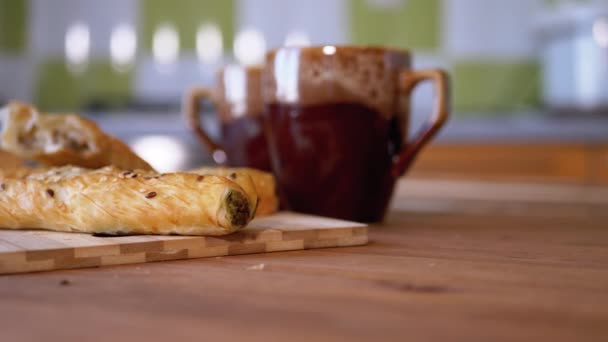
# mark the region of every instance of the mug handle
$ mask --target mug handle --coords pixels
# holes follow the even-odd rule
[[[211,151],[213,153],[218,150],[223,151],[222,147],[211,139],[202,127],[200,119],[200,102],[203,100],[208,100],[213,102],[213,92],[208,88],[202,88],[193,88],[186,96],[184,100],[183,113],[188,126],[193,132],[201,143],[207,146]]]
[[[393,165],[392,170],[393,176],[397,178],[405,173],[423,147],[434,137],[447,120],[449,115],[449,100],[450,96],[449,83],[449,77],[445,71],[438,69],[429,69],[427,70],[405,70],[400,73],[399,80],[400,92],[404,93],[409,97],[414,88],[421,82],[427,80],[431,80],[434,85],[435,98],[431,117],[427,121],[419,130],[412,141],[401,151]]]

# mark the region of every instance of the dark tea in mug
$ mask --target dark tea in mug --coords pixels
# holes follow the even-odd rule
[[[264,107],[261,92],[261,84],[262,68],[258,66],[251,66],[247,67],[235,65],[225,66],[219,73],[217,85],[215,89],[196,88],[191,91],[186,100],[186,114],[190,126],[201,142],[211,149],[215,161],[221,164],[225,162],[228,166],[239,167],[251,167],[267,171],[271,170],[266,139],[263,128],[263,117]],[[202,99],[207,99],[213,103],[218,114],[222,136],[220,142],[213,141],[201,127],[199,117],[199,104]]]
[[[326,46],[305,48],[285,47],[268,53],[263,92],[266,105],[266,129],[273,169],[278,181],[283,206],[291,210],[365,222],[374,222],[382,219],[388,206],[397,177],[403,173],[421,147],[430,139],[443,123],[447,115],[447,82],[444,72],[434,70],[417,72],[410,70],[410,57],[405,51],[379,48]],[[416,83],[425,79],[435,80],[438,100],[434,115],[427,128],[410,143],[406,142],[409,114],[409,93]]]

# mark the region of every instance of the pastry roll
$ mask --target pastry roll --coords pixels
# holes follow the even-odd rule
[[[247,196],[250,203],[254,209],[251,213],[251,220],[255,217],[260,202],[260,198],[256,189],[255,183],[249,173],[241,172],[236,171],[231,173],[226,174],[216,173],[217,174],[209,173],[200,173],[192,172],[194,173],[203,176],[209,175],[225,177],[229,179],[237,184],[243,189]]]
[[[39,113],[34,107],[18,102],[12,102],[0,110],[0,121],[2,128],[0,138],[3,149],[13,153],[22,158],[36,161],[44,165],[51,166],[75,165],[88,168],[97,168],[112,165],[122,169],[132,169],[153,170],[149,164],[134,153],[129,147],[119,140],[106,134],[92,121],[74,114],[47,114]]]
[[[169,234],[192,235],[222,235],[231,233],[245,226],[252,218],[255,209],[247,194],[239,185],[225,177],[184,173],[157,174],[143,171],[124,171],[110,166],[96,170],[68,166],[43,170],[33,170],[22,178],[4,178],[0,180],[0,227],[12,229],[36,228],[70,232],[117,234]]]
[[[42,169],[38,169],[26,167],[18,167],[16,168],[10,168],[6,169],[0,168],[0,181],[5,178],[21,178],[26,176],[30,174],[36,170],[47,170],[47,168]]]
[[[23,167],[24,163],[24,161],[16,156],[12,154],[2,150],[0,150],[0,171],[13,169]]]
[[[270,173],[250,168],[236,168],[214,167],[202,167],[189,171],[198,174],[206,174],[222,176],[230,178],[237,182],[240,179],[245,178],[240,175],[247,175],[252,179],[259,199],[259,203],[257,207],[257,216],[262,216],[271,214],[277,211],[278,207],[278,198],[276,192],[276,185],[274,176]]]

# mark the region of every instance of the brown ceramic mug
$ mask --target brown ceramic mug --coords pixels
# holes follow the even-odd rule
[[[404,174],[422,148],[432,139],[448,118],[449,108],[449,82],[446,73],[441,70],[411,70],[411,57],[407,51],[386,48],[342,46],[321,46],[317,47],[286,47],[267,52],[263,91],[267,119],[265,127],[274,172],[277,177],[283,206],[291,210],[365,222],[382,221],[390,200],[396,179]],[[407,140],[411,91],[421,82],[427,80],[433,81],[435,92],[434,109],[428,121],[411,140]]]
[[[262,124],[264,107],[261,95],[261,82],[262,68],[258,66],[247,66],[229,65],[218,72],[217,83],[214,88],[197,87],[191,90],[185,98],[184,111],[188,125],[203,145],[210,149],[216,162],[223,163],[224,158],[227,165],[238,167],[250,167],[270,171],[270,164],[267,147]],[[212,102],[218,115],[221,128],[221,141],[214,141],[205,131],[201,124],[199,115],[200,109],[200,103],[204,100]]]

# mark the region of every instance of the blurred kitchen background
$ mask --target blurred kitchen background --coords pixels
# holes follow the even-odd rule
[[[248,64],[262,62],[264,50],[286,44],[359,44],[390,45],[414,50],[416,68],[444,67],[452,74],[454,115],[435,143],[424,152],[411,173],[420,177],[468,177],[514,180],[552,181],[608,185],[608,0],[593,1],[525,0],[85,0],[0,0],[0,105],[12,98],[34,103],[46,111],[81,111],[99,121],[104,128],[124,139],[159,170],[173,170],[212,162],[208,152],[186,131],[179,115],[181,98],[188,87],[213,84],[215,72],[222,64],[233,62]],[[427,85],[416,92],[414,100],[414,124],[420,123],[430,110],[433,89]],[[212,132],[220,134],[209,108],[202,118]]]

